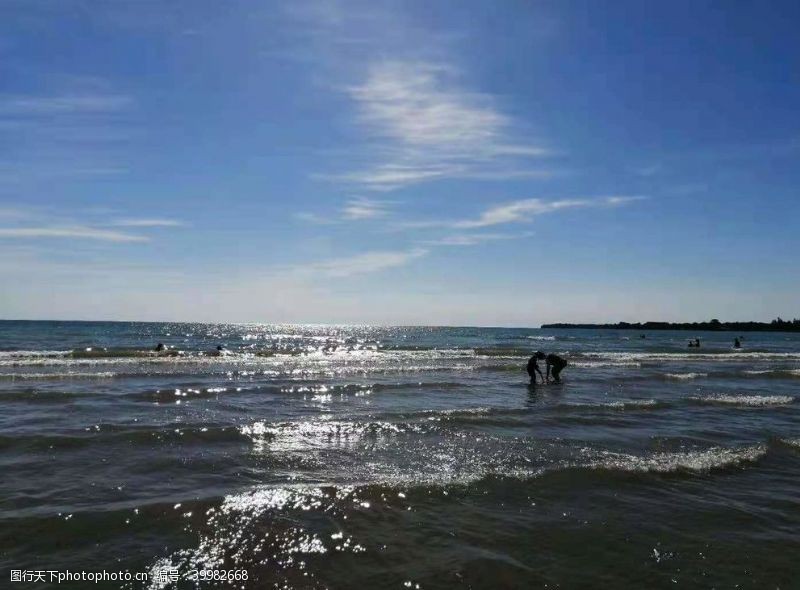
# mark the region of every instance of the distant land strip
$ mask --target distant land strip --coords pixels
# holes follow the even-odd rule
[[[778,318],[769,322],[722,322],[716,319],[705,322],[682,323],[660,322],[653,322],[635,323],[621,322],[614,324],[583,324],[559,323],[543,324],[540,328],[579,329],[614,329],[647,331],[648,330],[679,330],[712,331],[748,332],[759,331],[782,332],[800,332],[800,318],[789,321]]]

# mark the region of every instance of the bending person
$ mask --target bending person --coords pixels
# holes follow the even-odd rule
[[[546,371],[546,378],[548,382],[552,371],[553,380],[557,383],[561,383],[560,375],[561,371],[568,365],[568,361],[557,355],[550,353],[545,357]]]

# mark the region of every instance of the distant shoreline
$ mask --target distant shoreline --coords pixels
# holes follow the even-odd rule
[[[540,328],[571,329],[613,329],[646,331],[669,330],[677,330],[747,332],[761,331],[768,332],[800,332],[800,320],[786,321],[779,318],[770,322],[721,322],[717,320],[711,320],[707,322],[680,323],[660,322],[653,322],[635,323],[621,322],[614,324],[583,324],[559,323],[543,324]]]

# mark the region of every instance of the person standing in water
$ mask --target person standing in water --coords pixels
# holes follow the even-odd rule
[[[538,365],[538,360],[545,360],[546,357],[544,353],[540,351],[538,351],[531,356],[527,364],[527,371],[529,375],[531,380],[531,384],[535,385],[536,381],[536,373],[538,373],[541,378],[543,383],[546,381]]]
[[[551,353],[545,356],[546,372],[546,378],[549,382],[551,371],[555,383],[561,383],[560,375],[561,371],[568,365],[568,361],[555,354]]]
[[[739,338],[737,336],[734,341],[734,348],[741,348],[741,343]]]

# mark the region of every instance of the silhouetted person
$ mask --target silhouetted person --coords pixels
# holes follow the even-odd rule
[[[547,379],[548,381],[552,370],[553,380],[557,383],[561,383],[560,376],[561,371],[567,366],[568,362],[564,359],[550,352],[545,358]]]
[[[734,348],[741,348],[741,342],[739,338],[737,336],[734,341]]]
[[[540,369],[538,365],[538,360],[545,360],[546,358],[545,353],[538,351],[531,356],[527,364],[527,371],[529,375],[531,380],[531,384],[535,385],[536,381],[536,373],[538,373],[541,378],[543,383],[545,382],[545,378]]]
[[[159,342],[155,348],[156,353],[157,352],[161,352],[165,350],[166,350],[166,346],[163,343]]]
[[[695,347],[698,348],[700,347],[700,340],[701,339],[697,338],[695,340]]]

